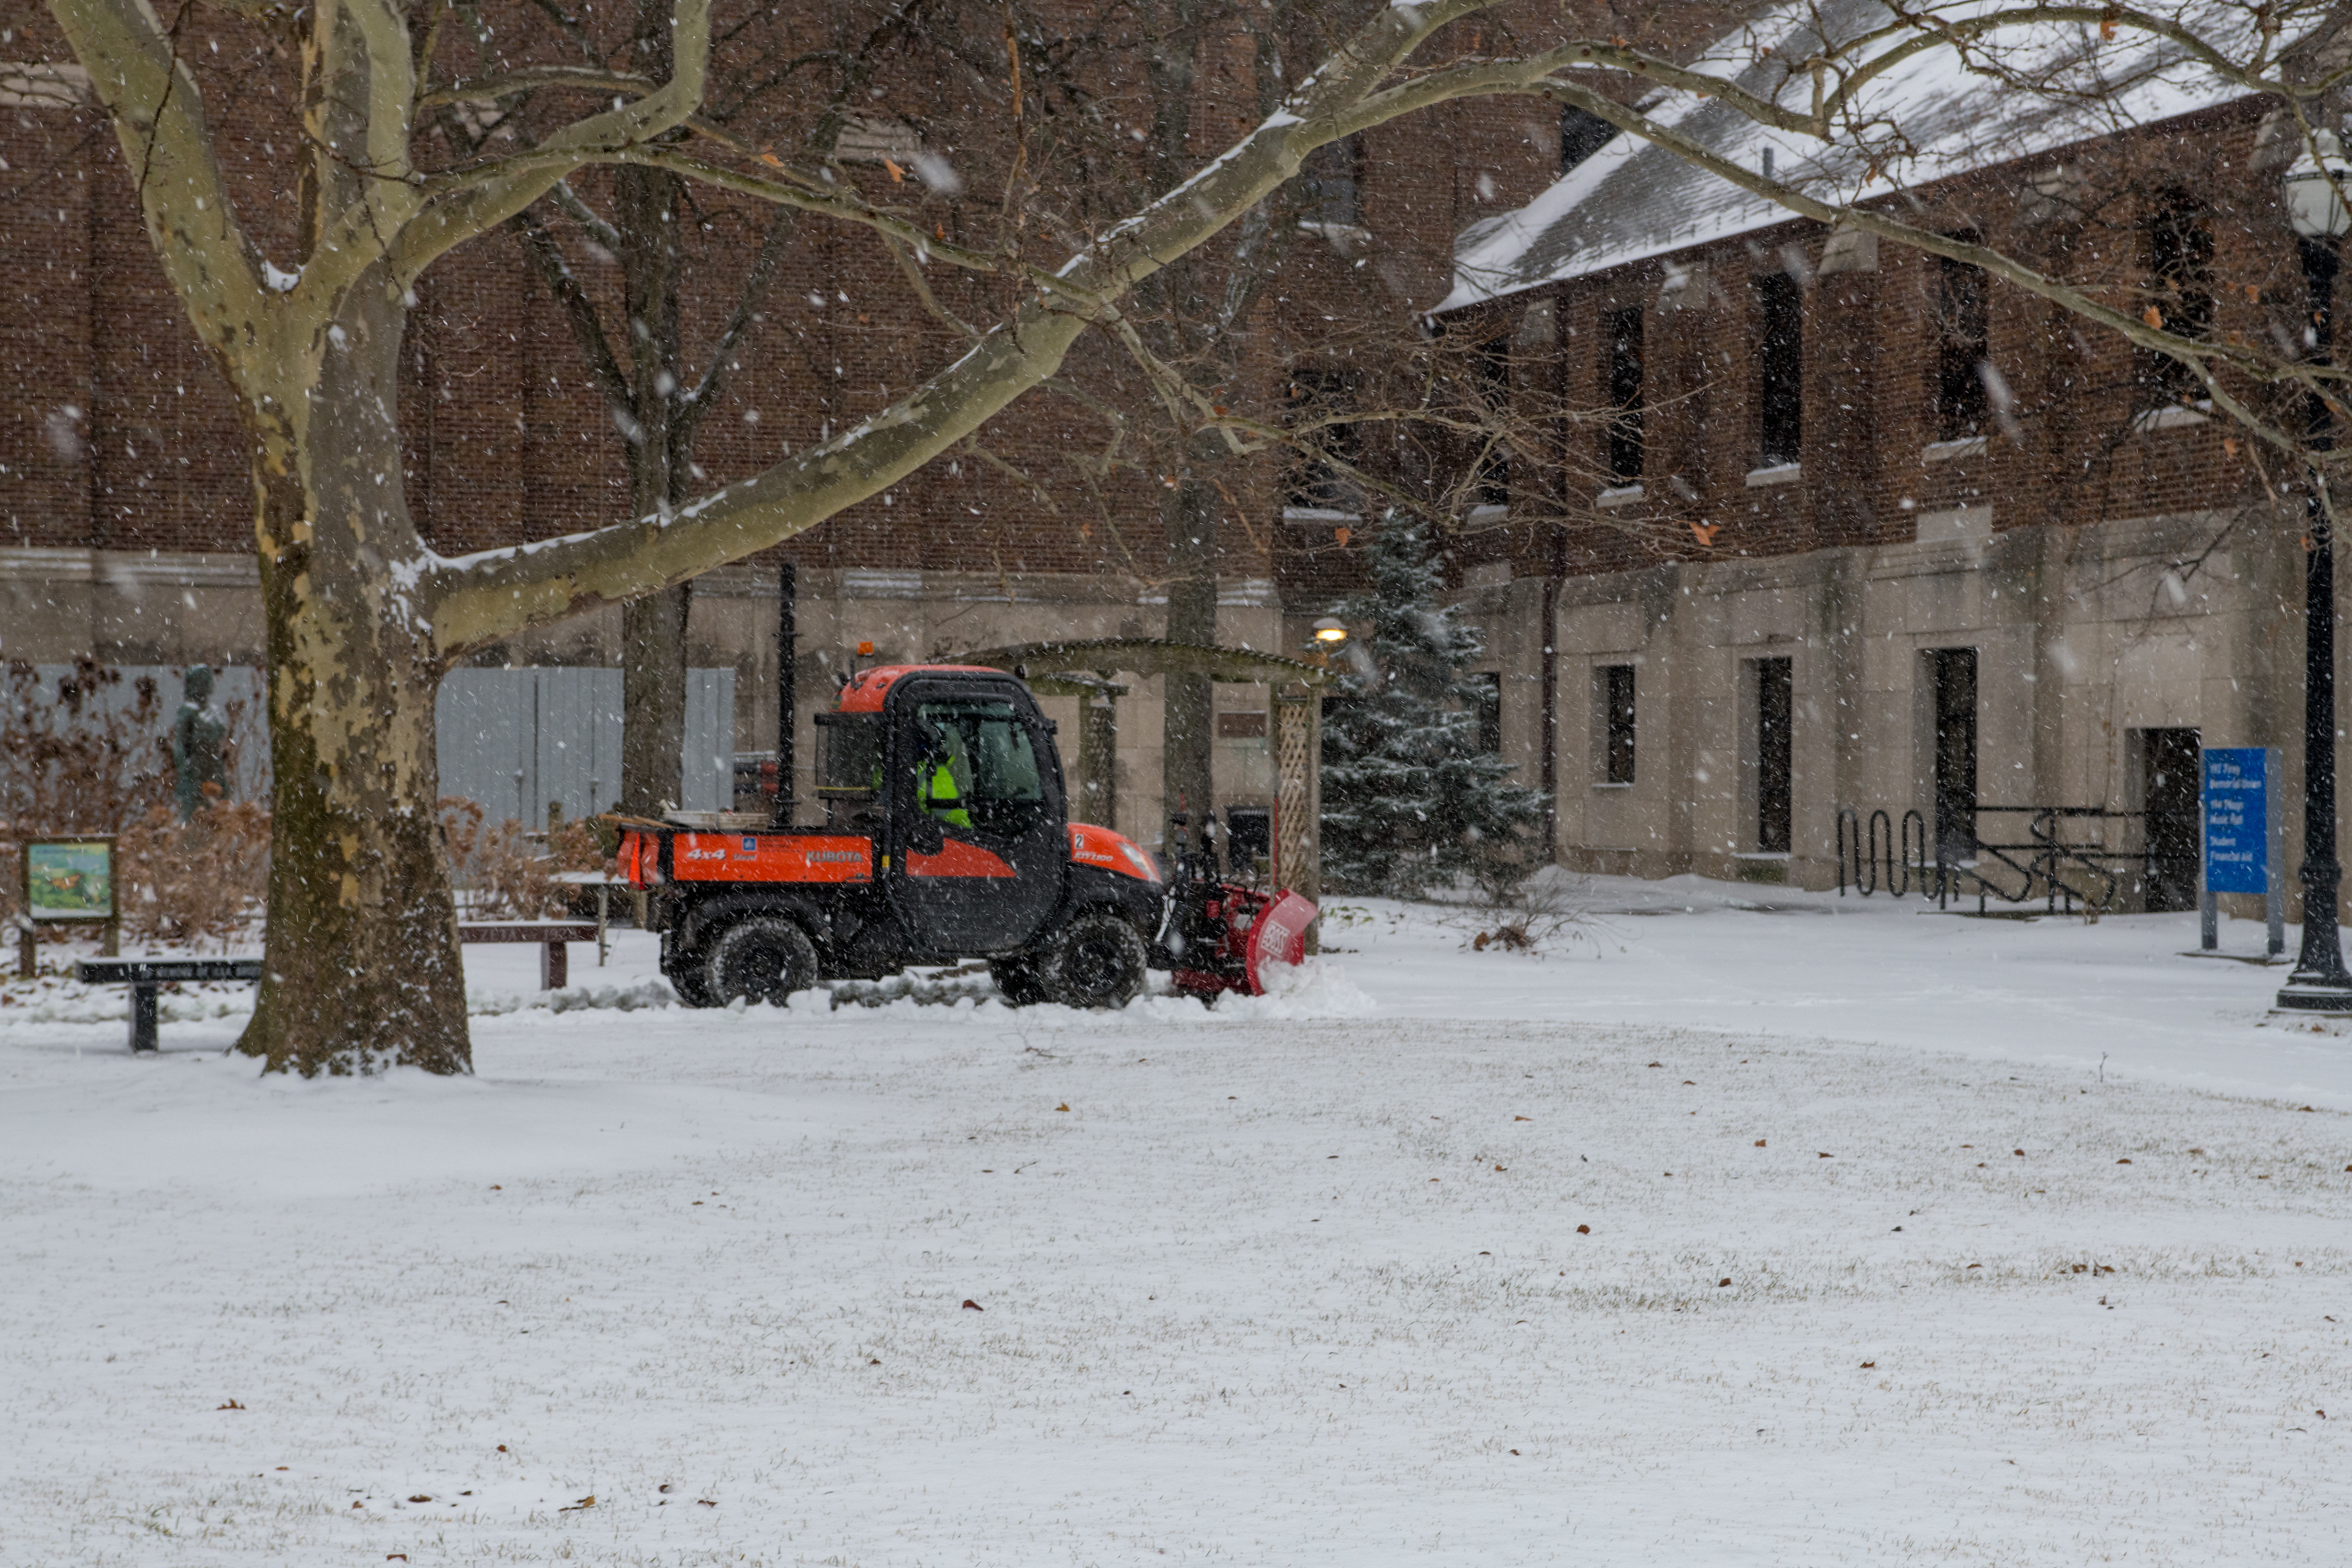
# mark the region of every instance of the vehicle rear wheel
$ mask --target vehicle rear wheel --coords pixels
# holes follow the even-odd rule
[[[1033,1005],[1046,999],[1034,960],[1024,956],[990,961],[990,973],[1002,999],[1006,1005],[1017,1006]]]
[[[1050,939],[1036,965],[1036,978],[1046,998],[1076,1008],[1121,1008],[1142,992],[1147,979],[1147,953],[1144,941],[1129,922],[1112,914],[1097,912],[1075,918]]]
[[[753,915],[730,923],[708,943],[699,975],[705,1005],[722,1005],[739,997],[782,1006],[794,992],[810,989],[817,984],[818,964],[813,943],[797,921],[785,915]]]

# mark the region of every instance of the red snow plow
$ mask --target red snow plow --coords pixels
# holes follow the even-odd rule
[[[1315,906],[1292,893],[1259,891],[1219,878],[1213,848],[1184,846],[1178,817],[1171,876],[1134,842],[1108,828],[1070,822],[1053,729],[1023,680],[991,668],[914,665],[868,668],[845,684],[835,710],[819,716],[818,792],[828,817],[824,825],[721,829],[678,822],[623,821],[620,869],[647,894],[651,927],[660,933],[662,972],[688,1005],[722,1005],[739,997],[774,1003],[833,978],[879,978],[909,965],[984,960],[1007,1002],[1119,1007],[1143,991],[1149,968],[1170,968],[1178,989],[1206,997],[1229,989],[1257,994],[1278,964],[1297,963]]]

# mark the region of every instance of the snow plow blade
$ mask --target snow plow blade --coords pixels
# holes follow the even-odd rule
[[[1250,994],[1265,994],[1268,988],[1269,970],[1274,966],[1294,967],[1304,960],[1306,934],[1318,913],[1318,906],[1286,889],[1256,918],[1247,937],[1244,965]]]

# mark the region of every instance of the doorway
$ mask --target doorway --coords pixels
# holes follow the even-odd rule
[[[1756,848],[1759,853],[1785,854],[1790,851],[1792,834],[1792,756],[1791,730],[1793,701],[1792,660],[1781,658],[1754,660],[1756,689]]]
[[[1933,784],[1936,831],[1939,859],[1952,865],[1974,859],[1977,845],[1976,820],[1979,805],[1978,655],[1975,648],[1927,649],[1933,715]]]
[[[2144,908],[2150,912],[2188,910],[2197,907],[2200,863],[2201,754],[2200,731],[2193,728],[2164,728],[2140,731],[2146,852],[2143,882]]]

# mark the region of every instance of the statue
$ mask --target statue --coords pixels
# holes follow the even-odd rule
[[[206,665],[191,665],[184,676],[184,700],[177,711],[171,732],[171,747],[175,773],[175,792],[178,809],[184,820],[194,818],[205,799],[205,785],[210,784],[216,798],[226,795],[227,781],[223,748],[228,728],[226,717],[211,702],[215,677]]]

